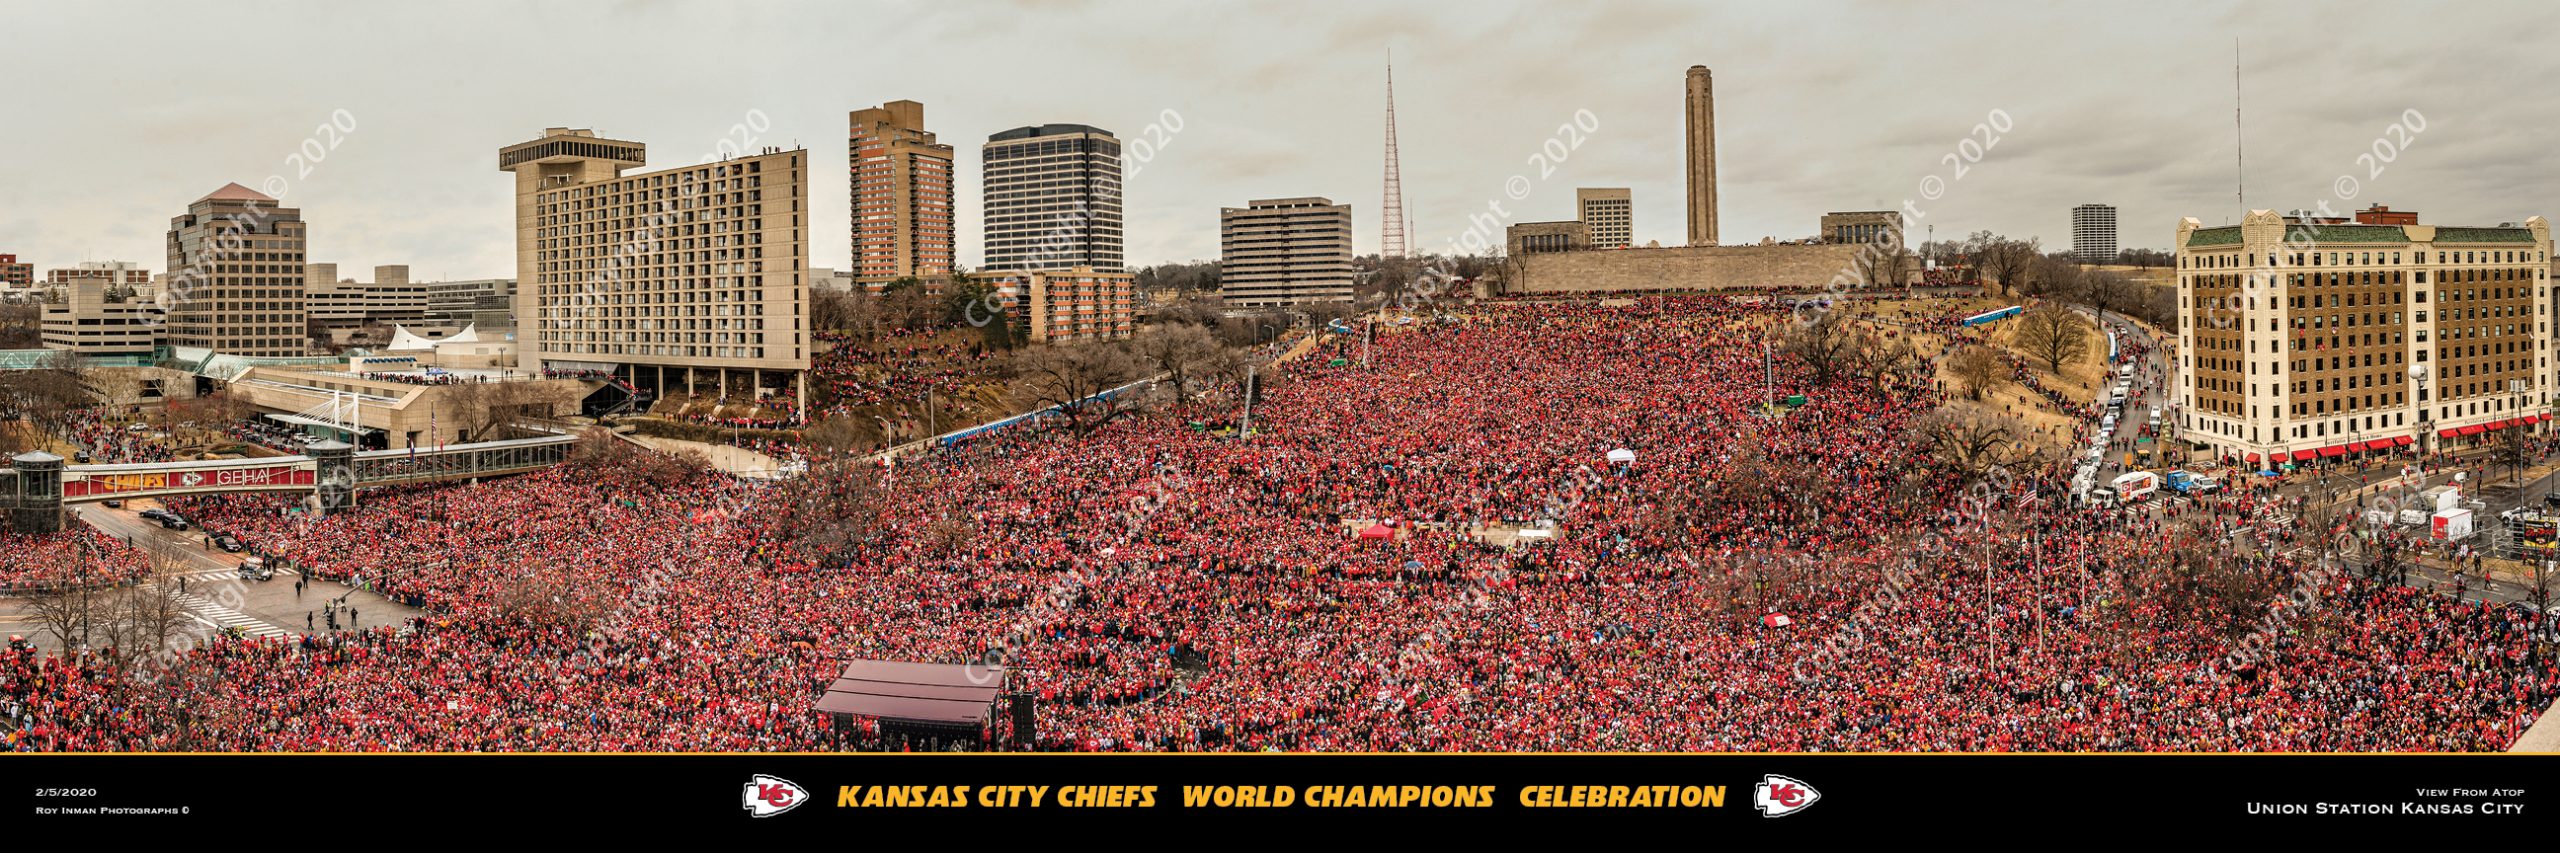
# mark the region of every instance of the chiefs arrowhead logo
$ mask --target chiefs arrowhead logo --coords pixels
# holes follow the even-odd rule
[[[744,787],[741,806],[758,819],[778,815],[796,808],[808,799],[807,791],[797,784],[778,777],[756,774]]]
[[[1808,784],[1786,776],[1769,774],[1755,787],[1754,806],[1766,817],[1780,817],[1800,811],[1819,801],[1821,794]]]
[[[203,481],[202,474],[195,472],[187,472],[182,475],[181,479],[184,486],[191,487],[201,485]]]

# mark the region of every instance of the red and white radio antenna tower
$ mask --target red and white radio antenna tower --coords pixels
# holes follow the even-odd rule
[[[1391,52],[1387,69],[1386,130],[1385,137],[1384,195],[1382,214],[1383,235],[1381,256],[1385,258],[1399,258],[1407,255],[1407,225],[1402,200],[1396,124],[1393,96]]]

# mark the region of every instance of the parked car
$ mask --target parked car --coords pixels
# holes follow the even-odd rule
[[[93,460],[92,454],[85,450],[79,450],[74,453],[73,462],[76,464],[90,464]]]
[[[242,561],[239,565],[237,571],[240,578],[246,580],[252,579],[262,581],[272,579],[274,575],[274,569],[266,564],[262,557],[252,556]]]
[[[141,518],[157,521],[164,520],[172,516],[167,510],[158,508],[149,508],[140,511],[138,514]]]
[[[124,505],[121,499],[110,498],[102,501],[102,506],[112,509],[120,508]]]
[[[243,550],[244,546],[234,537],[227,534],[215,536],[213,540],[215,545],[226,552],[237,553]]]

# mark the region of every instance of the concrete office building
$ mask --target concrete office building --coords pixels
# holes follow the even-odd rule
[[[513,305],[517,283],[512,279],[477,279],[423,283],[426,301],[424,322],[465,327],[477,326],[484,336],[513,327]]]
[[[518,268],[516,306],[519,370],[603,371],[661,395],[691,391],[733,399],[796,388],[796,399],[806,400],[805,374],[810,358],[807,323],[808,161],[805,149],[767,148],[757,154],[627,176],[622,172],[645,162],[644,145],[602,138],[584,129],[549,128],[540,139],[501,148],[498,167],[516,175]]]
[[[1631,247],[1633,234],[1631,190],[1627,188],[1577,188],[1577,219],[1586,224],[1591,249],[1617,249]]]
[[[1718,245],[1715,131],[1714,107],[1711,73],[1705,66],[1693,66],[1687,70],[1685,106],[1687,139],[1686,155],[1688,244],[1692,246]]]
[[[953,148],[923,129],[923,106],[918,102],[902,100],[850,113],[849,146],[853,277],[874,292],[898,278],[914,277],[923,280],[929,289],[938,291],[954,267],[956,257]]]
[[[57,285],[41,310],[41,334],[44,347],[77,353],[92,358],[150,359],[165,340],[162,307],[141,292],[149,283],[137,286],[96,278],[84,278]]]
[[[2176,233],[2179,358],[2171,401],[2180,438],[2212,447],[2214,455],[2241,465],[2309,464],[2414,444],[2432,449],[2466,447],[2496,440],[2501,429],[2533,429],[2551,413],[2554,368],[2550,362],[2550,230],[2543,217],[2495,227],[2354,224],[2337,218],[2305,219],[2257,209],[2236,226],[2206,228],[2196,218],[2183,218]]]
[[[1221,297],[1228,306],[1261,307],[1352,300],[1354,282],[1351,208],[1320,197],[1251,200],[1245,208],[1221,208],[1222,259],[1219,272]]]
[[[1900,211],[1853,211],[1827,213],[1820,218],[1820,241],[1831,244],[1863,244],[1881,242],[1896,245],[1903,243],[1903,221]]]
[[[1050,124],[1004,131],[990,136],[982,151],[984,250],[981,272],[998,273],[1085,267],[1114,272],[1124,269],[1122,219],[1122,166],[1120,141],[1106,130],[1081,124]]]
[[[2083,264],[2113,263],[2119,255],[2116,210],[2112,206],[2100,204],[2084,204],[2073,208],[2072,215],[2073,256]]]
[[[186,214],[173,218],[166,239],[169,287],[160,295],[168,310],[168,345],[201,348],[228,355],[259,357],[295,357],[309,355],[307,316],[304,307],[306,228],[297,209],[279,208],[275,199],[233,182],[190,204]]]
[[[407,265],[375,266],[373,282],[361,282],[339,278],[335,263],[308,264],[306,279],[305,302],[311,326],[320,329],[342,329],[377,323],[418,323],[424,321],[427,309],[426,285],[411,282]]]

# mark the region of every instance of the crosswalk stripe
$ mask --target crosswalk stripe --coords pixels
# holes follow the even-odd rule
[[[191,593],[180,593],[175,597],[190,610],[199,620],[218,627],[235,628],[251,635],[263,637],[286,637],[295,636],[295,632]]]

